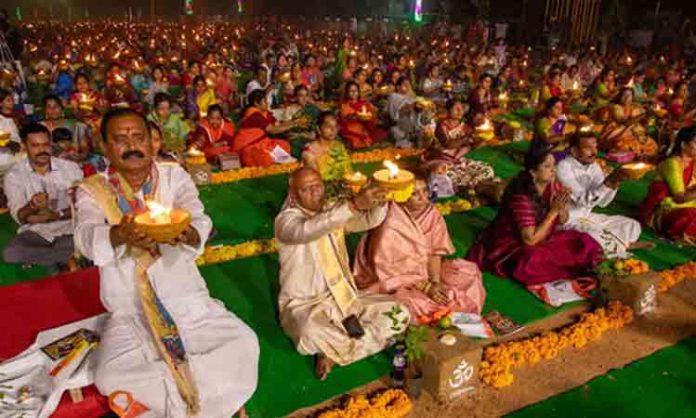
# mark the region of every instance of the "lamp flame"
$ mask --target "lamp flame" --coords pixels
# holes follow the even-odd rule
[[[398,176],[399,170],[398,166],[391,161],[389,160],[385,160],[383,164],[389,171],[389,177],[390,179],[394,179]]]
[[[146,205],[149,211],[149,217],[153,220],[155,224],[166,224],[171,223],[171,213],[172,209],[164,206],[155,201],[150,200],[146,201]]]
[[[487,131],[489,131],[493,129],[493,127],[490,122],[489,119],[486,118],[482,124],[477,127],[478,130]]]

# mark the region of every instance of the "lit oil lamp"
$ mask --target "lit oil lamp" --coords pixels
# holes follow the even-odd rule
[[[351,173],[347,173],[343,176],[343,180],[346,185],[350,188],[352,192],[356,194],[359,193],[362,188],[367,184],[368,180],[367,176],[358,171]]]
[[[13,70],[9,67],[4,67],[2,70],[2,78],[8,81],[10,81],[14,79],[15,75]]]
[[[8,144],[11,139],[11,132],[0,129],[0,147],[4,147]]]
[[[453,84],[451,80],[449,79],[447,79],[443,85],[442,89],[446,92],[451,92],[453,89]]]
[[[280,74],[278,78],[281,83],[286,83],[290,81],[291,81],[291,72],[288,71],[281,74]]]
[[[494,127],[488,118],[485,118],[482,124],[478,125],[475,129],[476,136],[482,140],[487,141],[492,140],[495,135],[494,131]]]
[[[662,118],[668,113],[666,109],[663,109],[659,103],[656,103],[654,108],[654,112],[657,117]]]
[[[506,106],[509,100],[509,96],[508,96],[507,92],[503,91],[498,96],[498,101],[501,106]]]
[[[579,131],[585,133],[591,132],[593,128],[593,126],[591,123],[587,123],[580,126]]]
[[[142,72],[144,70],[144,66],[139,59],[134,59],[133,62],[132,66],[134,71],[138,73]]]
[[[376,171],[373,175],[373,179],[379,188],[388,191],[387,200],[394,200],[398,202],[403,202],[407,200],[413,192],[415,177],[413,173],[407,170],[400,169],[396,164],[389,160],[385,160],[383,164],[387,168]]]
[[[187,150],[185,157],[185,162],[187,166],[195,165],[199,165],[206,164],[206,159],[205,154],[201,151],[194,147],[192,147]]]
[[[67,70],[69,68],[69,64],[67,60],[64,58],[63,58],[58,61],[58,69],[59,69],[63,71]]]
[[[119,73],[115,73],[117,74],[114,74],[113,80],[115,84],[121,86],[125,84],[126,83],[126,79]]]
[[[622,165],[621,168],[625,171],[629,178],[634,179],[632,180],[637,180],[641,178],[647,173],[655,168],[654,165],[642,162],[635,163],[631,163]]]
[[[357,114],[358,118],[364,121],[368,121],[372,119],[372,114],[368,109],[366,105],[363,105],[361,109]]]
[[[47,81],[48,80],[48,76],[47,72],[43,69],[41,69],[37,72],[36,76],[38,81],[43,82]]]
[[[415,102],[416,106],[419,108],[423,110],[428,110],[433,108],[434,106],[434,102],[426,98],[422,97],[416,97]]]
[[[79,93],[78,96],[78,107],[83,110],[90,111],[94,110],[95,99],[91,97],[88,94],[84,93]]]
[[[629,66],[631,66],[633,64],[633,60],[631,56],[627,56],[626,60],[626,64]]]
[[[148,210],[136,216],[134,221],[137,226],[144,234],[159,243],[165,243],[170,242],[180,236],[190,224],[191,216],[187,210],[176,208],[170,208],[154,201],[147,201],[146,203]]]

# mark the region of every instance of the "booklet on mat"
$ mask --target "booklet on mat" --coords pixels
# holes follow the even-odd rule
[[[508,316],[504,315],[497,311],[493,311],[483,316],[494,329],[498,335],[503,336],[512,334],[520,331],[523,327]]]
[[[81,329],[41,347],[41,351],[49,357],[53,361],[57,361],[66,356],[79,346],[82,342],[91,343],[99,341],[99,338],[97,334],[85,328],[81,328]]]

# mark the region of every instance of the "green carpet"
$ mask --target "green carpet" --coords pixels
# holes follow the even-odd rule
[[[279,326],[277,318],[278,268],[277,256],[273,254],[204,267],[202,271],[213,297],[217,298],[254,329],[260,339],[261,353],[258,390],[247,406],[251,417],[273,417],[282,416],[298,408],[318,403],[387,374],[390,367],[390,357],[386,354],[378,355],[348,367],[336,369],[325,383],[314,379],[312,358],[298,355]],[[212,185],[201,188],[201,197],[217,229],[213,243],[234,243],[273,237],[273,219],[280,209],[285,198],[287,177],[283,175],[242,181],[223,185]],[[523,324],[544,318],[557,311],[536,300],[531,294],[512,281],[485,274],[483,279],[488,294],[484,311],[498,310]],[[476,237],[495,216],[496,210],[490,206],[471,211],[447,216],[446,220],[459,257],[463,256]],[[503,178],[510,178],[519,172],[522,154],[527,147],[527,143],[514,143],[494,148],[482,148],[472,151],[470,156],[493,164],[498,175]],[[660,240],[648,232],[644,236],[657,242],[659,247],[655,251],[637,253],[655,269],[663,269],[696,258],[696,248],[679,248]],[[648,180],[624,184],[615,204],[608,208],[608,212],[634,213],[647,188]],[[0,263],[0,286],[45,276],[45,270],[40,268],[23,269],[19,266]],[[0,215],[0,248],[15,234],[16,226],[8,215]],[[377,168],[378,164],[364,164],[356,168],[368,174]],[[349,251],[357,245],[359,235],[348,236]]]
[[[666,348],[653,355],[635,362],[621,369],[614,370],[575,389],[508,415],[509,418],[545,418],[549,417],[584,418],[624,417],[641,418],[675,418],[696,416],[696,367],[696,338],[692,337],[674,346]]]

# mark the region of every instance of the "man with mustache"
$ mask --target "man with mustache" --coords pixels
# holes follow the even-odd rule
[[[563,227],[590,234],[601,246],[607,258],[627,258],[629,249],[652,248],[653,244],[645,242],[638,242],[641,231],[640,223],[633,219],[618,215],[605,215],[592,212],[595,207],[605,207],[611,203],[616,196],[620,183],[628,178],[622,169],[617,169],[607,176],[597,162],[597,138],[591,133],[577,132],[571,140],[570,155],[557,164],[557,177],[562,184],[570,190],[571,196],[571,204],[569,208],[569,220]]]
[[[259,347],[254,331],[210,296],[205,282],[194,262],[202,252],[212,226],[189,174],[176,164],[158,164],[153,161],[153,146],[146,119],[134,110],[126,108],[110,111],[104,117],[101,125],[104,152],[110,164],[106,171],[89,177],[80,184],[77,194],[77,220],[75,242],[78,249],[99,267],[101,282],[101,300],[111,315],[106,322],[97,354],[95,382],[99,390],[107,396],[117,390],[126,391],[152,411],[153,416],[223,418],[229,417],[241,410],[256,388]],[[191,217],[190,225],[177,239],[165,244],[156,242],[142,232],[134,222],[134,216],[146,211],[150,200],[167,207],[187,210]]]
[[[43,265],[55,270],[63,269],[74,253],[72,216],[68,191],[76,182],[82,179],[82,171],[76,163],[51,156],[52,143],[48,128],[40,124],[29,124],[21,133],[22,142],[28,157],[17,162],[10,168],[4,179],[4,187],[8,200],[8,207],[12,216],[19,225],[18,235],[11,240],[3,251],[5,262]]]
[[[326,203],[324,184],[318,172],[310,168],[300,168],[290,176],[288,200],[274,222],[281,268],[279,304],[281,326],[294,342],[300,354],[316,356],[315,373],[320,380],[326,379],[334,364],[344,366],[376,353],[388,346],[393,336],[404,329],[409,320],[408,310],[388,295],[367,295],[358,291],[351,270],[344,238],[345,233],[362,231],[376,227],[384,221],[387,210],[384,200],[384,192],[373,188],[365,190],[350,200],[331,205]],[[393,321],[386,314],[390,312],[394,313]]]

